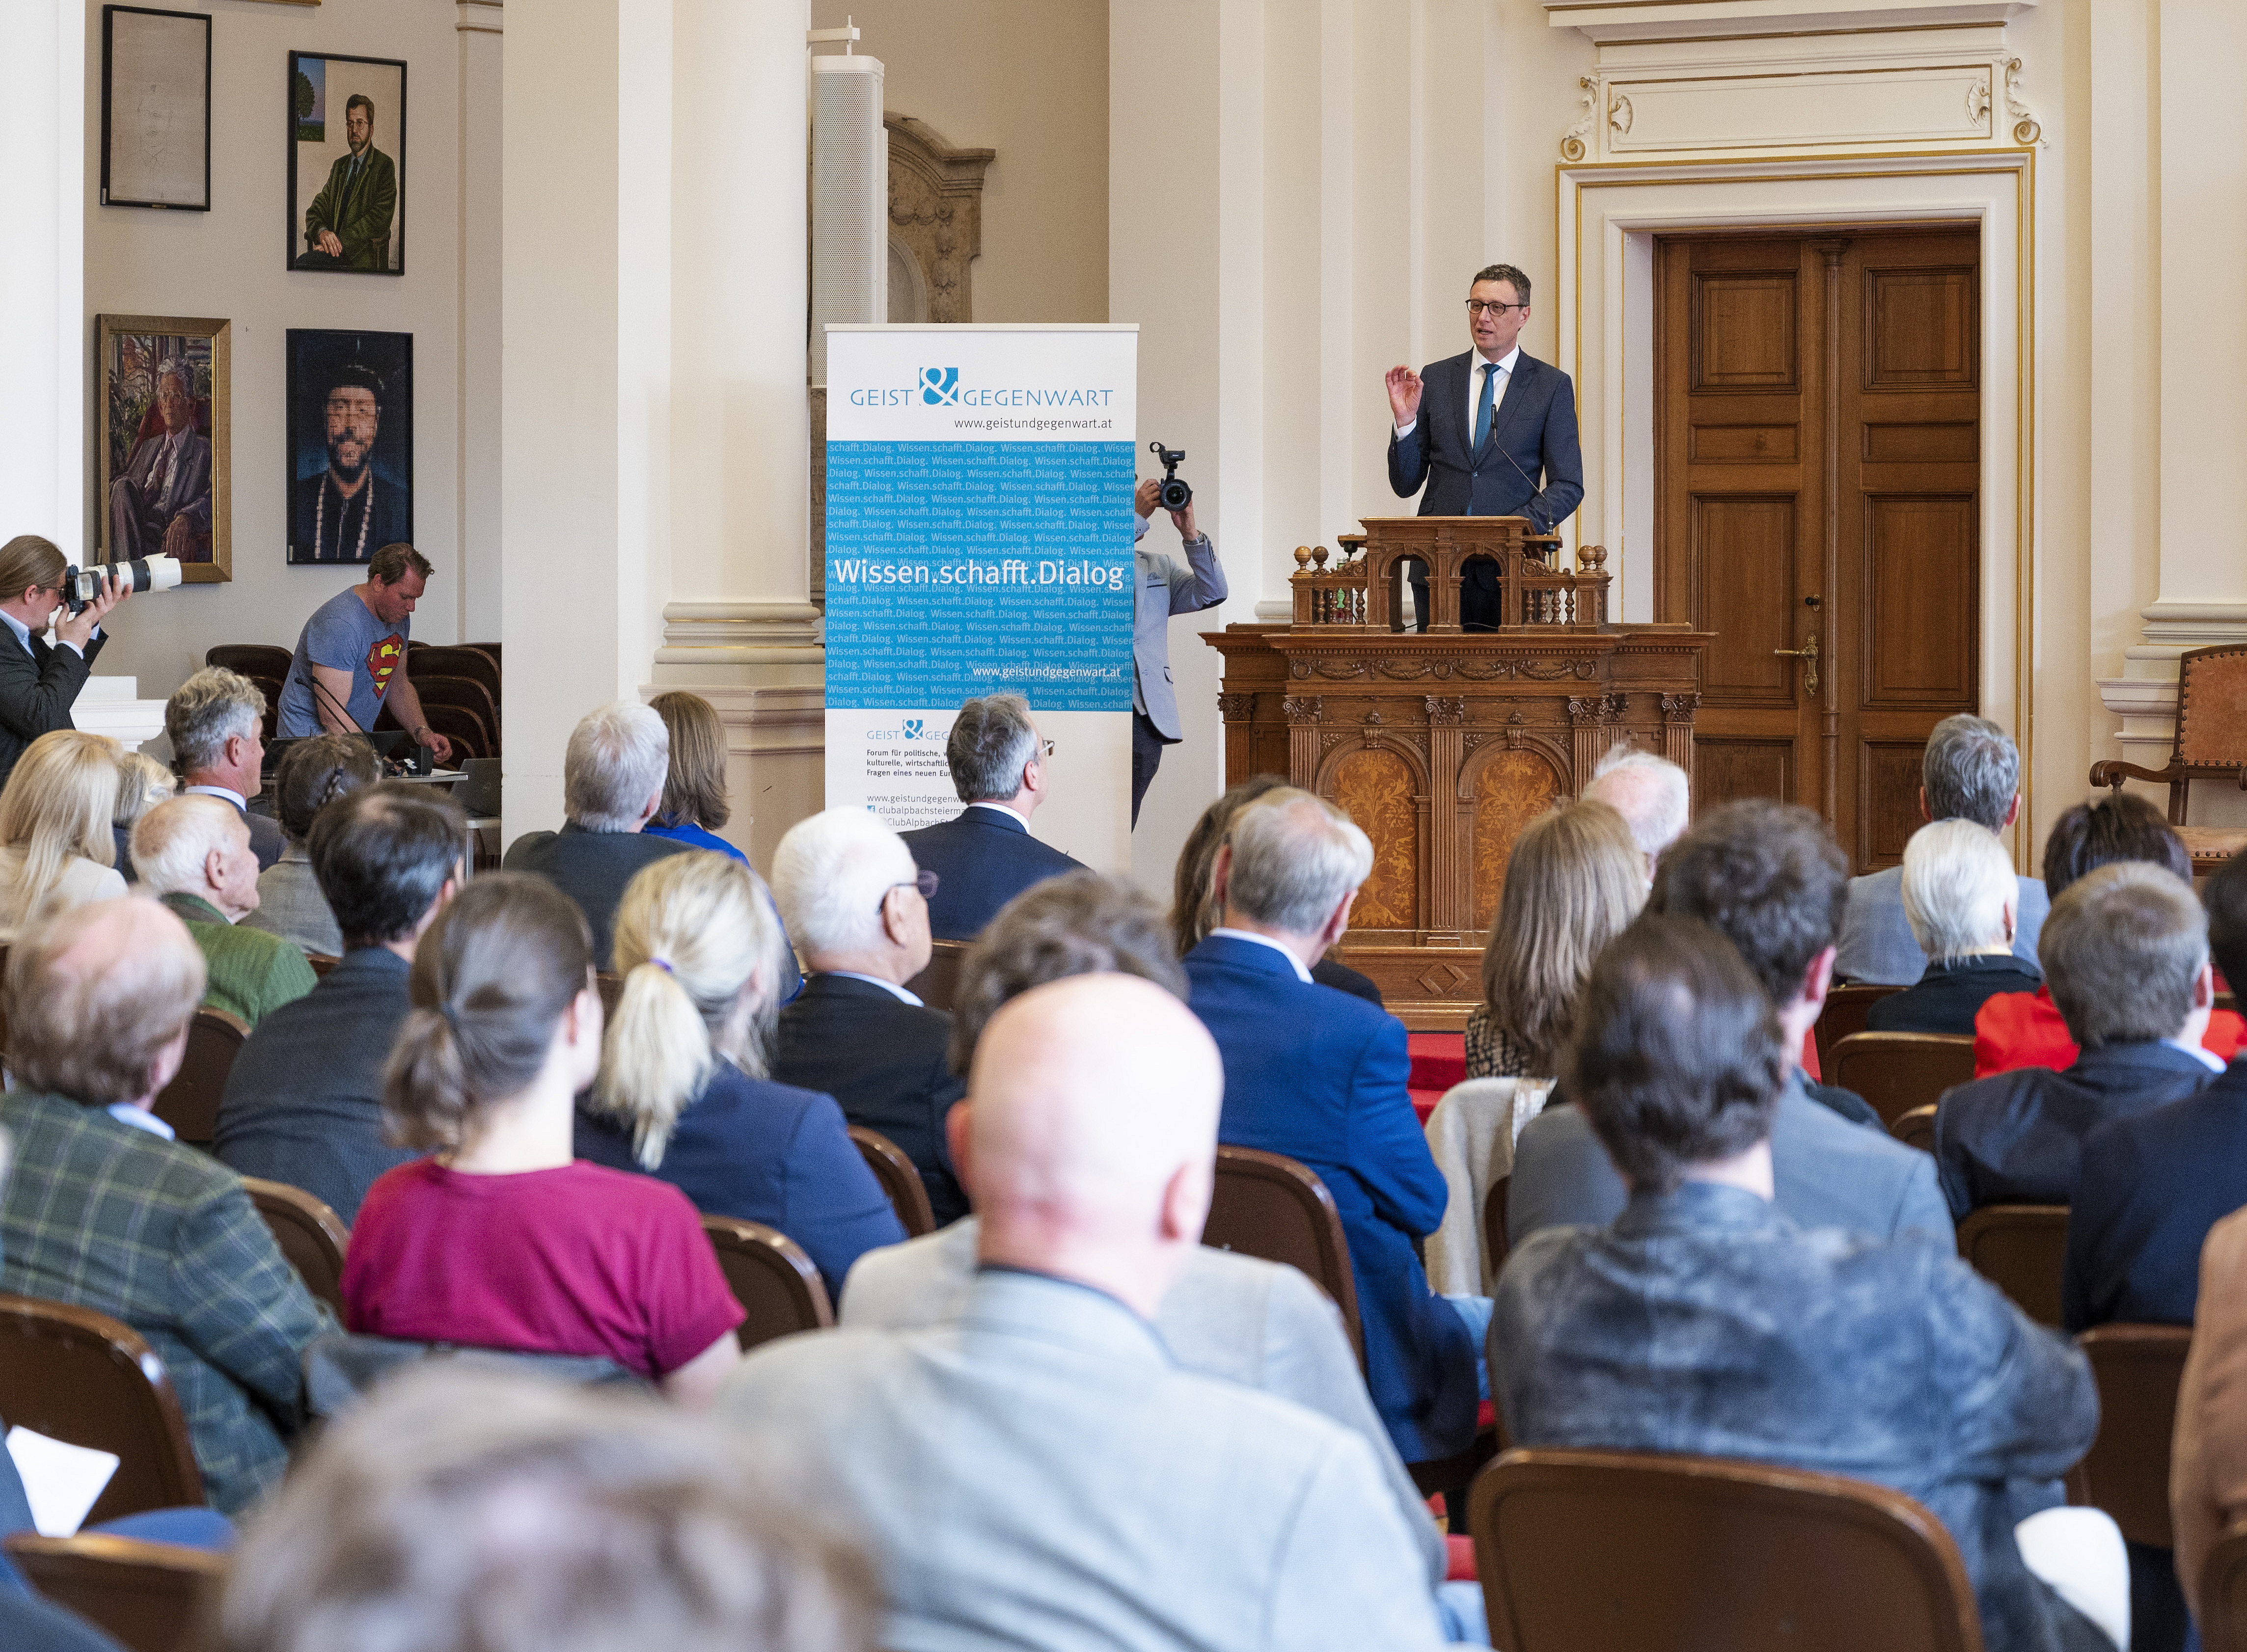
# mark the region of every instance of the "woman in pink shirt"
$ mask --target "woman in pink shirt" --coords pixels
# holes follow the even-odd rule
[[[729,1291],[696,1212],[683,1193],[664,1183],[573,1159],[573,1097],[591,1083],[600,1064],[603,1010],[591,971],[591,935],[577,906],[543,878],[501,872],[475,879],[420,939],[409,981],[412,1004],[386,1070],[385,1111],[393,1140],[434,1153],[383,1175],[368,1191],[352,1235],[342,1282],[351,1330],[404,1340],[613,1359],[687,1403],[706,1403],[740,1357],[734,1332],[745,1315]]]

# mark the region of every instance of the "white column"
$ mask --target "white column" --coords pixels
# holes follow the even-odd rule
[[[458,554],[460,641],[495,639],[501,633],[501,498],[503,79],[502,0],[458,0],[456,25],[459,44],[460,330]]]
[[[0,330],[0,543],[27,531],[51,538],[74,561],[81,560],[86,517],[85,382],[90,334],[84,315],[84,218],[85,195],[85,23],[81,8],[60,0],[12,0],[0,8],[0,222],[8,226],[0,268],[0,312],[10,319]]]

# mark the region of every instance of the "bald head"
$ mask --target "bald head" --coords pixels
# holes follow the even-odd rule
[[[21,1087],[69,1097],[88,1106],[146,1102],[176,1073],[187,1025],[205,990],[203,954],[179,918],[151,899],[130,897],[85,905],[49,918],[21,930],[10,950],[3,986],[12,1068]]]
[[[150,894],[186,894],[208,901],[231,922],[258,906],[256,858],[245,819],[231,804],[208,795],[181,795],[153,807],[134,827],[129,843],[134,867]]]
[[[1649,864],[1685,830],[1689,816],[1690,782],[1683,768],[1658,756],[1630,746],[1617,746],[1602,761],[1581,793],[1582,799],[1607,803],[1624,817],[1635,843]]]

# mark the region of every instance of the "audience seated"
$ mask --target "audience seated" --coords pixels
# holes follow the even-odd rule
[[[2096,1510],[2065,1510],[2059,1479],[2092,1443],[2100,1417],[2097,1395],[2085,1355],[2027,1318],[1932,1236],[1909,1233],[1893,1241],[1805,1232],[1775,1205],[1772,1125],[1799,1048],[1760,985],[1720,934],[1698,920],[1652,911],[1603,952],[1588,982],[1563,1079],[1632,1191],[1628,1207],[1610,1227],[1547,1230],[1516,1248],[1500,1280],[1488,1344],[1493,1385],[1512,1440],[1519,1445],[1692,1452],[1770,1462],[1884,1483],[1924,1503],[1956,1539],[1980,1607],[1984,1642],[1993,1652],[2110,1652],[2127,1641],[2127,1599],[2119,1534]],[[2030,1516],[2069,1533],[2078,1559],[2048,1581],[2028,1570],[2013,1527]]]
[[[947,1066],[950,1017],[927,1007],[904,986],[926,966],[931,956],[928,906],[936,876],[918,869],[902,841],[864,811],[837,808],[801,822],[780,841],[774,860],[774,891],[786,924],[810,971],[802,994],[779,1014],[771,1075],[778,1083],[834,1096],[849,1122],[877,1130],[895,1143],[917,1166],[939,1228],[965,1214],[968,1206],[950,1161],[944,1116],[964,1093],[963,1081]]]
[[[2196,1324],[2177,1400],[2171,1457],[2170,1499],[2175,1576],[2196,1621],[2203,1615],[2201,1587],[2208,1553],[2230,1526],[2247,1517],[2247,1410],[2240,1403],[2247,1386],[2247,1209],[2223,1218],[2209,1230],[2196,1270],[2202,1310]]]
[[[1424,1502],[1372,1408],[1353,1348],[1332,1300],[1296,1269],[1206,1246],[1196,1246],[1154,1317],[1156,1331],[1182,1369],[1272,1393],[1326,1416],[1367,1442],[1423,1553],[1431,1585],[1442,1588],[1447,1554]],[[954,1008],[952,1060],[955,1072],[967,1074],[983,1028],[1005,1004],[1047,981],[1091,974],[1137,975],[1184,1001],[1189,984],[1173,953],[1161,911],[1127,882],[1084,870],[1048,880],[1012,900],[984,932],[963,965]],[[932,1326],[957,1316],[966,1307],[976,1277],[980,1220],[972,1213],[942,1232],[865,1255],[852,1271],[839,1315],[841,1324],[899,1329]],[[1440,1593],[1438,1605],[1454,1635],[1478,1636],[1486,1631],[1479,1589]],[[955,1162],[962,1165],[967,1110],[955,1108],[948,1121]]]
[[[1647,897],[1646,861],[1622,815],[1602,802],[1564,803],[1526,824],[1510,851],[1498,914],[1490,932],[1482,963],[1482,1002],[1469,1014],[1465,1034],[1466,1077],[1552,1077],[1570,1032],[1576,1000],[1598,951],[1634,919]]]
[[[535,831],[518,837],[504,856],[504,868],[543,876],[578,905],[591,927],[597,969],[611,969],[613,914],[629,881],[643,867],[686,845],[643,830],[660,806],[668,775],[668,734],[661,717],[648,706],[618,700],[590,713],[574,728],[564,754],[564,824],[559,832]]]
[[[102,902],[31,925],[17,938],[8,957],[4,991],[12,1090],[0,1100],[0,1122],[14,1137],[15,1165],[0,1202],[0,1290],[88,1307],[132,1325],[160,1358],[181,1403],[211,1505],[229,1513],[244,1507],[279,1478],[287,1462],[284,1434],[299,1409],[303,1348],[333,1324],[288,1265],[232,1170],[176,1142],[147,1107],[177,1072],[205,977],[203,957],[178,919],[153,901],[133,898]],[[188,808],[222,808],[204,800],[182,800]]]
[[[838,1295],[851,1266],[867,1249],[902,1242],[905,1233],[883,1189],[850,1137],[843,1114],[830,1096],[770,1082],[765,1076],[782,948],[761,882],[742,861],[694,849],[647,866],[629,884],[614,925],[616,961],[625,984],[608,1032],[598,1083],[574,1124],[577,1156],[618,1170],[642,1170],[680,1189],[700,1211],[763,1223],[796,1240],[821,1270],[830,1295]]]
[[[1018,693],[1004,693],[964,701],[953,722],[945,753],[955,790],[966,808],[953,820],[902,835],[918,866],[938,874],[939,886],[930,903],[930,927],[934,939],[973,940],[1012,898],[1044,879],[1082,869],[1080,862],[1029,834],[1029,819],[1048,795],[1048,748],[1032,719],[1028,700]]]
[[[1951,819],[1924,827],[1907,843],[1902,869],[1904,905],[1911,932],[1929,961],[1916,984],[1872,1004],[1866,1019],[1868,1030],[1970,1036],[1982,1003],[1995,993],[2038,991],[2042,978],[2035,964],[2022,961],[2014,950],[2018,881],[2002,843],[1987,829],[1970,821]]]
[[[2052,904],[2040,942],[2049,989],[2083,1054],[2064,1074],[2033,1066],[1959,1085],[1943,1096],[1934,1126],[1934,1150],[1944,1193],[1955,1218],[1992,1203],[2071,1204],[2084,1140],[2104,1123],[2143,1113],[2198,1092],[2223,1065],[2198,1048],[2213,999],[2205,914],[2187,884],[2162,869],[2140,862],[2111,864],[2072,884]]]
[[[1606,803],[1622,816],[1643,860],[1643,880],[1650,887],[1661,854],[1686,830],[1690,809],[1690,778],[1679,766],[1627,741],[1612,747],[1598,762],[1581,794],[1581,801]]]
[[[211,795],[229,803],[247,825],[260,874],[277,862],[285,846],[282,828],[270,816],[251,813],[247,805],[263,789],[263,720],[266,708],[263,693],[249,679],[223,667],[207,667],[191,675],[167,701],[165,727],[182,781],[182,794]]]
[[[1421,1554],[1363,1440],[1312,1411],[1180,1367],[1151,1323],[1196,1250],[1211,1191],[1221,1067],[1208,1036],[1168,993],[1146,980],[1098,974],[1035,986],[993,1016],[977,1048],[960,1145],[979,1192],[978,1271],[964,1300],[925,1329],[845,1329],[766,1344],[727,1382],[720,1409],[764,1453],[797,1453],[837,1508],[866,1529],[889,1590],[888,1646],[1248,1647],[1389,1651],[1443,1644]]]
[[[1847,883],[1847,863],[1825,822],[1809,810],[1760,801],[1725,804],[1697,823],[1666,852],[1649,902],[1650,911],[1708,922],[1729,940],[1771,1000],[1794,1053],[1823,1008]],[[1888,1138],[1871,1109],[1851,1092],[1811,1084],[1792,1062],[1770,1130],[1779,1212],[1804,1228],[1835,1227],[1885,1239],[1913,1228],[1950,1243],[1951,1225],[1929,1156]],[[1605,1225],[1623,1212],[1629,1191],[1564,1082],[1553,1101],[1524,1129],[1516,1145],[1507,1210],[1509,1239],[1516,1246],[1544,1226]]]
[[[137,751],[120,751],[118,790],[112,816],[115,867],[128,886],[139,881],[130,857],[130,832],[149,809],[175,795],[178,782],[167,768],[154,758]]]
[[[282,760],[276,780],[277,809],[286,843],[279,860],[259,874],[259,906],[242,922],[290,941],[309,954],[340,958],[345,944],[336,918],[320,889],[306,843],[315,817],[326,803],[352,790],[377,782],[380,768],[370,742],[352,734],[326,734],[290,742]]]
[[[2189,1324],[2195,1321],[2203,1245],[2216,1222],[2247,1204],[2247,1065],[2237,1062],[2189,1099],[2111,1122],[2086,1137],[2069,1220],[2063,1300],[2064,1323],[2073,1331],[2111,1321]],[[2231,981],[2247,980],[2247,860],[2235,857],[2209,879],[2205,892],[2209,941],[2216,968]]]
[[[275,936],[239,926],[239,919],[258,905],[257,864],[242,817],[222,801],[207,795],[180,795],[155,806],[134,827],[132,855],[147,890],[181,918],[205,956],[209,978],[205,1002],[256,1026],[264,1014],[311,992],[317,980],[301,949]]]
[[[1970,820],[1994,834],[2012,824],[2019,810],[2019,754],[2015,744],[1999,726],[1978,716],[1962,714],[1944,719],[1930,732],[1923,757],[1919,801],[1922,817],[1929,823]],[[1909,986],[1921,980],[1929,960],[1907,918],[1902,889],[1903,870],[1900,865],[1851,880],[1834,970],[1838,980]],[[2014,955],[2029,965],[2036,962],[2038,938],[2046,909],[2046,891],[2034,881],[2022,877],[2016,881]]]
[[[386,1172],[369,1190],[353,1227],[341,1282],[349,1329],[386,1338],[611,1359],[688,1403],[706,1403],[740,1355],[734,1332],[742,1319],[691,1203],[673,1187],[573,1157],[574,1097],[592,1083],[601,1062],[602,1004],[591,976],[591,937],[577,905],[540,877],[502,873],[476,877],[445,906],[418,942],[408,982],[412,1001],[385,1075],[384,1109],[393,1140],[434,1154]]]
[[[2150,802],[2132,794],[2116,793],[2070,809],[2055,823],[2044,850],[2042,870],[2046,895],[2054,902],[2071,884],[2102,865],[2141,860],[2162,867],[2189,884],[2193,880],[2192,860],[2182,842]],[[1984,1001],[1975,1020],[1977,1077],[2032,1065],[2061,1071],[2073,1064],[2080,1053],[2046,987],[2033,993],[2001,993]],[[2247,1022],[2233,1011],[2218,1009],[2211,1014],[2201,1042],[2215,1057],[2229,1062],[2247,1034]]]
[[[830,1527],[804,1487],[789,1485],[713,1423],[637,1398],[481,1372],[438,1369],[407,1373],[324,1435],[291,1481],[253,1524],[229,1573],[215,1652],[874,1652],[879,1583],[860,1547]]]
[[[1263,772],[1232,787],[1204,811],[1185,841],[1174,875],[1173,904],[1168,918],[1177,956],[1185,957],[1222,922],[1222,905],[1214,888],[1213,873],[1219,851],[1226,845],[1233,820],[1244,809],[1270,791],[1288,785],[1286,776]],[[1330,951],[1310,966],[1314,980],[1382,1006],[1381,989],[1369,977],[1336,961]]]
[[[1397,1019],[1352,997],[1315,985],[1308,967],[1347,927],[1351,905],[1373,862],[1367,836],[1334,804],[1294,788],[1274,790],[1235,817],[1213,873],[1226,921],[1185,957],[1192,1009],[1214,1036],[1225,1066],[1220,1138],[1229,1144],[1277,1152],[1301,1161],[1323,1180],[1338,1206],[1350,1253],[1372,1397],[1398,1453],[1408,1462],[1449,1457],[1472,1443],[1478,1398],[1476,1352],[1486,1299],[1443,1300],[1432,1294],[1413,1243],[1441,1223],[1449,1192],[1410,1102],[1406,1031]]]
[[[409,1008],[408,976],[416,945],[465,877],[466,817],[452,800],[425,787],[387,782],[347,793],[318,813],[307,843],[313,874],[343,935],[340,961],[308,994],[267,1014],[244,1044],[229,1071],[215,1127],[215,1151],[236,1171],[299,1187],[329,1204],[347,1225],[354,1221],[368,1190],[382,1174],[419,1156],[386,1140],[382,1111],[385,1064]]]
[[[125,894],[125,879],[114,867],[114,841],[108,827],[119,783],[118,742],[100,735],[65,729],[39,735],[25,748],[0,793],[0,944],[27,922],[51,912]]]

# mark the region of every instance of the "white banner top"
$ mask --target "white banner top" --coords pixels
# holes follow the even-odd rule
[[[966,325],[829,324],[828,440],[888,442],[1131,441],[1136,412],[1136,325]],[[919,334],[927,352],[915,356],[905,346]]]

